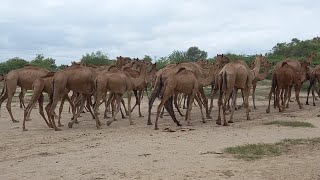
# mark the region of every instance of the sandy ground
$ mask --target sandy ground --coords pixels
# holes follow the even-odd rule
[[[59,133],[48,128],[38,113],[38,109],[34,109],[31,115],[32,121],[26,123],[29,131],[23,132],[20,123],[12,124],[4,104],[1,109],[0,144],[0,179],[320,179],[320,147],[293,149],[283,155],[276,157],[267,157],[260,160],[250,161],[241,160],[225,154],[206,154],[200,153],[210,151],[220,152],[226,147],[245,144],[262,142],[267,143],[277,142],[286,138],[299,138],[320,137],[320,118],[318,117],[320,102],[316,102],[319,106],[305,106],[301,111],[297,107],[296,102],[291,103],[291,107],[284,114],[272,109],[270,114],[265,113],[266,101],[258,101],[258,110],[251,112],[252,121],[245,121],[245,110],[240,110],[235,113],[235,123],[228,127],[216,126],[212,120],[204,124],[200,122],[200,114],[198,106],[193,108],[192,117],[193,126],[185,126],[185,121],[176,113],[177,117],[183,124],[182,128],[176,126],[168,115],[159,121],[160,130],[155,131],[152,126],[147,126],[146,97],[143,102],[143,112],[144,118],[138,118],[136,110],[133,114],[135,125],[130,126],[127,119],[119,119],[108,128],[105,124],[102,130],[96,130],[94,121],[88,112],[79,117],[80,124],[75,124],[72,130],[66,126],[71,116],[65,107],[62,121],[65,125]],[[310,122],[317,128],[303,128],[281,127],[273,125],[262,125],[270,120],[292,120]],[[17,120],[22,120],[23,112],[15,102],[12,109]],[[215,106],[212,116],[215,120],[217,116],[217,109]],[[164,132],[167,127],[176,132]],[[156,111],[155,105],[152,112]],[[155,120],[155,114],[151,117]],[[104,108],[100,107],[101,113]],[[107,121],[101,117],[103,122]],[[306,100],[301,98],[302,102]]]

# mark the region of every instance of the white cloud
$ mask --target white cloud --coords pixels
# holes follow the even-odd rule
[[[268,51],[278,42],[288,41],[295,37],[302,39],[311,38],[318,35],[319,24],[315,21],[319,18],[320,2],[308,0],[273,0],[267,1],[233,0],[225,1],[193,0],[185,1],[179,0],[175,1],[163,0],[139,0],[135,1],[123,0],[94,0],[90,1],[62,0],[23,1],[13,0],[7,0],[1,3],[0,10],[0,60],[3,61],[10,57],[18,56],[29,59],[33,58],[35,54],[40,53],[57,59],[57,63],[68,63],[72,60],[78,59],[85,53],[100,50],[107,53],[113,58],[119,55],[137,57],[141,57],[146,54],[159,57],[168,55],[174,50],[185,50],[191,46],[196,46],[207,51],[211,57],[218,53],[232,52],[244,54],[263,53]]]

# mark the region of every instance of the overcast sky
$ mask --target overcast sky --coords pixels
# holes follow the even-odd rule
[[[112,58],[119,56],[142,57],[147,54],[153,57],[167,56],[174,50],[185,50],[191,46],[196,46],[208,52],[210,58],[218,53],[230,53],[251,54],[268,52],[278,42],[286,42],[295,37],[299,39],[308,39],[319,35],[320,25],[320,1],[312,0],[230,0],[224,1],[204,0],[91,0],[1,0],[0,11],[0,61],[4,61],[9,58],[18,56],[30,60],[39,54],[55,58],[57,64],[69,64],[71,60],[79,60],[83,54],[99,50],[107,54]]]

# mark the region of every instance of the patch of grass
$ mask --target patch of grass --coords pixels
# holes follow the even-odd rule
[[[297,127],[311,127],[311,128],[315,127],[314,125],[308,122],[294,121],[273,121],[263,124],[266,125],[278,125],[282,126]]]
[[[281,151],[278,147],[272,144],[267,144],[260,143],[256,144],[249,144],[238,146],[233,147],[229,147],[225,149],[225,152],[229,154],[233,154],[236,155],[237,158],[240,158],[248,160],[254,160],[262,158],[264,156],[276,156],[280,155]]]
[[[250,161],[251,160],[256,160],[265,157],[279,156],[280,155],[291,147],[297,145],[302,145],[300,144],[309,145],[313,145],[320,144],[320,136],[319,138],[305,139],[285,139],[277,143],[269,144],[265,143],[251,144],[242,145],[238,146],[225,148],[224,151],[225,153],[234,155],[237,158],[246,160]]]

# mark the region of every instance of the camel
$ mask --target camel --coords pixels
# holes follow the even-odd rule
[[[195,98],[199,105],[202,117],[202,122],[204,123],[206,122],[202,111],[202,104],[199,96],[195,96],[201,87],[209,85],[213,80],[217,70],[219,69],[219,65],[213,65],[210,69],[209,73],[206,78],[197,77],[192,71],[188,70],[184,67],[182,67],[174,74],[168,77],[164,83],[164,87],[162,89],[162,95],[161,102],[158,107],[157,112],[155,123],[155,130],[158,130],[158,121],[160,113],[164,105],[174,94],[183,93],[188,95],[187,110],[185,119],[190,126],[190,113],[192,108],[192,104]],[[173,119],[178,126],[182,125],[175,119]],[[175,103],[176,107],[179,106]],[[173,101],[176,103],[178,101]]]
[[[320,93],[318,89],[317,91],[315,85],[316,87],[317,82],[319,82],[320,78],[320,65],[318,65],[314,68],[308,67],[307,78],[308,79],[310,83],[308,87],[307,94],[306,106],[307,105],[309,105],[308,100],[310,92],[312,89],[313,102],[313,106],[316,106],[315,102],[314,102],[316,98],[315,95],[314,91],[316,90],[317,93],[320,98]]]
[[[17,86],[21,87],[21,89],[29,90],[32,89],[32,85],[36,79],[47,74],[49,71],[43,68],[36,67],[32,66],[29,65],[19,69],[13,70],[8,73],[5,78],[3,93],[3,94],[0,99],[0,108],[4,100],[8,99],[6,107],[10,115],[12,121],[15,123],[20,122],[17,120],[15,120],[12,114],[11,107],[12,98],[13,98]]]
[[[84,108],[85,102],[95,91],[95,87],[94,80],[96,76],[94,69],[89,67],[78,65],[74,65],[63,70],[55,73],[52,84],[53,84],[53,94],[51,99],[48,105],[49,109],[49,119],[56,132],[62,130],[56,126],[54,118],[54,111],[57,104],[60,99],[65,96],[65,89],[71,90],[82,95],[80,106],[80,108],[75,116],[72,121],[68,123],[68,128],[72,128],[73,125],[77,120]],[[96,119],[96,126],[100,126],[100,125]]]
[[[154,76],[157,71],[156,66],[156,64],[154,64],[153,63],[152,68],[148,73],[146,77],[145,82],[143,83],[138,87],[134,91],[134,93],[136,97],[136,102],[131,111],[132,112],[136,106],[138,106],[139,116],[139,117],[143,117],[141,113],[141,103],[143,92],[148,84],[150,83]],[[128,72],[131,77],[134,78],[138,78],[140,74],[138,71],[127,68],[124,71]],[[128,71],[129,69],[129,73]]]
[[[272,93],[276,94],[275,95],[275,103],[277,107],[278,105],[279,111],[279,112],[283,112],[286,104],[289,99],[290,88],[294,85],[295,89],[295,92],[296,100],[301,110],[302,106],[299,99],[299,94],[301,86],[301,74],[297,73],[295,70],[288,62],[284,61],[281,66],[277,68],[274,72],[272,76],[272,85],[269,94],[269,103],[267,108],[266,111],[268,114],[270,111],[270,102]],[[279,102],[279,100],[280,102],[280,97],[282,101],[281,106]]]
[[[120,102],[124,93],[127,92],[128,99],[129,119],[130,125],[134,124],[131,117],[131,101],[132,91],[144,83],[146,75],[146,71],[147,65],[143,63],[141,70],[141,72],[138,78],[132,78],[126,73],[112,66],[107,70],[102,72],[96,77],[95,82],[95,87],[96,91],[95,96],[95,105],[94,110],[95,118],[97,122],[97,128],[99,129],[101,125],[98,115],[98,109],[101,99],[106,95],[107,91],[111,91],[115,94],[116,102],[117,108],[116,106],[116,111],[113,116],[111,120],[107,121],[107,125],[110,126],[113,121],[114,121],[116,116],[120,109]],[[110,104],[111,98],[109,97],[107,104],[108,105]],[[113,70],[110,69],[113,68]]]
[[[51,123],[47,120],[43,112],[43,100],[44,96],[43,96],[42,92],[46,92],[49,96],[50,97],[52,97],[53,90],[53,86],[52,82],[55,72],[49,72],[48,74],[44,76],[37,79],[33,84],[33,93],[30,101],[27,107],[25,108],[24,113],[23,127],[23,131],[28,131],[25,127],[25,122],[30,115],[31,111],[32,111],[33,107],[38,100],[39,104],[39,112],[42,117],[45,121],[47,125],[51,128],[53,127]],[[59,127],[63,126],[60,121],[63,107],[63,105],[66,98],[72,107],[72,111],[74,116],[75,114],[75,108],[72,102],[68,96],[68,90],[66,90],[65,95],[63,98],[59,109],[58,124]],[[49,106],[46,106],[46,111],[49,118]]]
[[[170,67],[165,67],[161,72],[161,74],[156,74],[156,79],[155,81],[153,90],[149,100],[148,115],[148,121],[147,125],[152,125],[151,120],[151,111],[153,103],[156,97],[158,97],[165,81],[170,75],[174,74],[179,71],[180,68],[184,67],[188,70],[194,72],[197,77],[205,77],[205,75],[209,73],[207,72],[197,64],[195,63],[180,63],[176,65],[167,65]],[[205,95],[203,88],[200,88],[199,91],[201,94],[201,98],[203,99],[204,105],[206,109],[206,114],[207,118],[211,118],[211,117],[208,110],[208,101],[206,96]],[[173,100],[170,97],[169,99],[165,105],[166,110],[168,111],[170,115],[174,120],[175,121],[176,119],[174,114],[173,109],[169,109],[167,108],[172,108],[172,104],[169,103]]]
[[[262,80],[266,79],[267,75],[268,76],[270,68],[272,65],[273,64],[267,61],[265,61],[264,65],[263,63],[264,68],[264,72],[262,74],[258,74],[255,78],[252,83],[253,87],[252,94],[253,104],[253,108],[256,109],[257,109],[256,105],[255,104],[255,92],[257,84],[258,81],[262,81]]]
[[[254,70],[251,70],[245,62],[239,60],[231,62],[224,66],[219,73],[219,89],[220,91],[218,103],[218,118],[215,124],[221,125],[221,120],[220,111],[222,106],[223,118],[224,121],[223,126],[228,126],[228,123],[233,123],[233,116],[235,108],[236,101],[237,95],[237,90],[240,88],[243,93],[244,97],[244,106],[246,109],[246,114],[247,120],[250,120],[249,109],[249,105],[248,101],[251,87],[252,87],[252,83],[254,79],[258,74],[260,69],[260,66],[264,59],[261,54],[256,56]],[[226,119],[226,106],[229,99],[232,95],[232,103],[230,119],[227,123]]]

